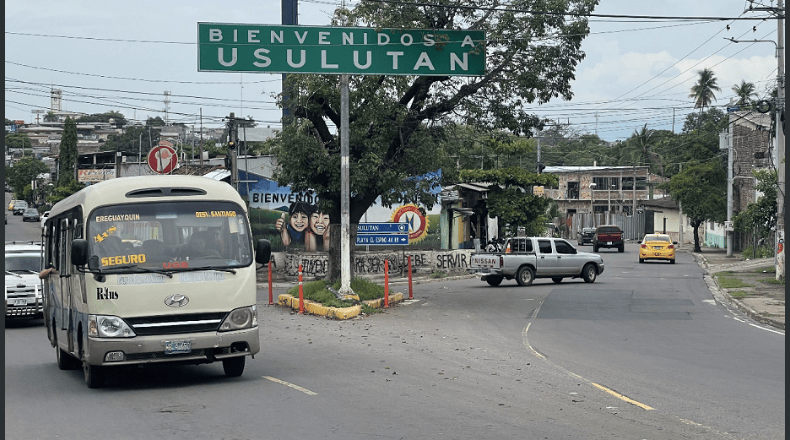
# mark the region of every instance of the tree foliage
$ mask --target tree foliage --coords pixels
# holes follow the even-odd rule
[[[413,202],[432,207],[438,200],[433,192],[458,164],[457,149],[448,150],[447,141],[459,124],[489,133],[502,131],[529,136],[543,121],[523,110],[525,104],[546,102],[555,97],[572,98],[571,84],[576,66],[585,57],[580,44],[589,31],[585,15],[593,10],[598,0],[540,1],[515,0],[507,9],[494,10],[499,3],[493,0],[477,3],[478,8],[468,8],[468,1],[451,0],[439,5],[423,5],[416,2],[361,2],[351,11],[338,10],[333,23],[378,28],[461,29],[484,30],[488,38],[484,46],[487,56],[487,73],[480,77],[415,76],[351,76],[349,137],[351,188],[350,219],[355,224],[380,195],[385,206],[405,202]],[[286,104],[294,118],[272,144],[270,152],[277,156],[280,169],[275,176],[279,183],[290,185],[294,191],[314,190],[334,223],[340,221],[340,138],[332,127],[340,127],[340,89],[338,75],[289,75],[286,85],[289,97]],[[517,12],[518,10],[540,11],[548,14]]]
[[[49,172],[49,167],[40,160],[30,156],[25,156],[16,161],[13,166],[5,166],[5,179],[8,184],[13,190],[16,195],[23,196],[25,187],[30,185],[32,180],[36,179],[40,174]]]
[[[77,134],[76,121],[68,116],[64,125],[64,131],[60,141],[59,156],[58,186],[68,186],[69,183],[76,180],[76,170],[78,157],[77,140]]]
[[[31,149],[32,145],[31,141],[28,135],[24,133],[9,133],[5,135],[5,143],[6,151],[12,148],[15,149]]]
[[[697,71],[698,77],[697,82],[692,86],[690,95],[688,96],[694,100],[695,108],[699,108],[703,111],[705,107],[709,107],[712,102],[716,100],[715,92],[721,91],[721,89],[717,83],[717,79],[713,71],[705,67],[704,69]]]
[[[706,221],[713,221],[721,223],[726,219],[726,169],[722,167],[720,162],[716,160],[694,164],[685,167],[668,182],[659,186],[663,189],[668,190],[671,196],[681,204],[683,212],[688,218],[690,223],[694,229],[694,252],[701,252],[700,247],[698,229],[701,224]]]
[[[77,123],[90,122],[103,122],[108,123],[112,120],[113,123],[116,127],[121,128],[127,124],[125,117],[122,113],[116,111],[104,112],[106,113],[93,114],[79,117],[76,121]]]
[[[776,171],[760,170],[754,170],[753,174],[757,180],[755,189],[762,194],[755,202],[751,203],[742,211],[735,214],[733,221],[735,230],[741,232],[752,232],[757,234],[761,238],[766,239],[772,234],[777,222],[777,196],[778,180]]]
[[[136,125],[127,128],[120,134],[113,134],[108,136],[107,140],[102,147],[102,151],[120,151],[130,153],[137,153],[145,157],[152,147],[159,144],[160,134],[160,130],[151,130],[149,126]]]

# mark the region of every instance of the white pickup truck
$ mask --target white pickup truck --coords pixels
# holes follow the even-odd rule
[[[492,286],[497,286],[505,279],[515,279],[520,286],[531,285],[535,278],[551,278],[555,283],[559,283],[565,278],[583,278],[586,283],[593,283],[604,270],[603,258],[597,254],[578,251],[564,239],[541,237],[518,237],[507,239],[504,253],[476,253],[471,256],[469,270]]]

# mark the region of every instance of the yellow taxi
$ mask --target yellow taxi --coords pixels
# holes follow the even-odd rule
[[[16,203],[17,200],[14,200],[12,199],[9,204],[8,207],[8,211],[12,211],[15,203]]]
[[[641,242],[639,252],[639,263],[643,263],[647,260],[667,260],[674,265],[675,262],[675,246],[678,242],[673,242],[670,236],[666,234],[646,234]]]

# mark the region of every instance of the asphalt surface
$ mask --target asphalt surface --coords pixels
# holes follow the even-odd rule
[[[678,252],[690,252],[706,273],[705,280],[711,292],[717,300],[737,308],[754,320],[781,330],[785,330],[785,285],[772,282],[775,278],[774,258],[744,259],[740,252],[728,257],[725,249],[703,247],[699,253],[684,249]],[[426,275],[415,276],[412,280],[413,285],[458,279],[469,278],[469,274],[458,274],[441,278],[432,278]],[[273,300],[277,304],[277,297],[299,283],[295,281],[276,280],[272,282]],[[390,278],[391,293],[402,292],[404,300],[408,299],[408,280],[404,278]],[[268,292],[268,283],[266,271],[261,269],[258,273],[258,282],[259,296],[261,291]],[[721,287],[725,278],[738,280],[744,287],[732,288]],[[372,279],[383,284],[383,276]]]

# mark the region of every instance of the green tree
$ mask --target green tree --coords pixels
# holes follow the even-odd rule
[[[684,166],[682,171],[672,177],[669,182],[660,185],[659,187],[668,191],[672,197],[682,205],[684,214],[688,217],[694,231],[694,252],[701,252],[698,230],[700,225],[707,221],[723,222],[726,218],[726,171],[717,159],[702,163],[695,163],[688,166]]]
[[[689,97],[693,99],[695,103],[695,108],[700,108],[701,112],[713,102],[716,100],[715,93],[721,91],[717,84],[717,80],[712,70],[705,68],[704,69],[697,71],[698,77],[697,81],[694,86],[692,86]]]
[[[45,122],[56,122],[58,121],[58,117],[54,112],[50,111],[48,112],[47,112],[43,118],[44,123]]]
[[[93,114],[79,117],[76,121],[77,123],[90,122],[103,122],[108,123],[112,120],[113,123],[116,127],[121,128],[127,124],[125,117],[122,113],[116,111],[104,112],[106,113]]]
[[[30,156],[25,156],[20,159],[12,166],[5,166],[6,181],[13,190],[15,194],[21,198],[25,196],[25,187],[30,185],[32,180],[36,179],[40,174],[49,172],[49,167],[40,160]],[[32,199],[25,199],[32,203]]]
[[[69,182],[76,181],[76,173],[78,157],[77,140],[77,134],[76,121],[68,116],[65,121],[64,130],[61,139],[59,151],[59,159],[58,182],[57,186],[69,186]]]
[[[757,180],[755,189],[763,194],[756,201],[748,205],[745,210],[739,212],[733,217],[734,229],[737,231],[746,233],[753,232],[763,239],[767,238],[772,234],[777,222],[777,196],[778,180],[776,171],[760,170],[754,170],[753,174]]]
[[[551,174],[539,174],[528,172],[520,168],[510,167],[493,170],[462,170],[460,174],[461,181],[466,183],[481,182],[490,183],[484,211],[478,214],[498,217],[509,234],[515,236],[518,232],[519,228],[523,228],[527,235],[542,235],[548,218],[548,212],[552,199],[531,194],[534,186],[558,186],[558,176]]]
[[[5,135],[5,146],[7,151],[12,148],[15,149],[22,149],[24,154],[24,149],[32,149],[32,144],[30,139],[28,135],[23,133],[9,133]]]
[[[158,145],[160,137],[160,130],[152,130],[147,126],[136,125],[127,128],[120,134],[115,134],[109,135],[107,140],[101,148],[102,151],[120,151],[130,153],[141,154],[143,160],[154,145]]]
[[[403,202],[415,202],[431,207],[438,200],[429,190],[443,182],[437,177],[419,180],[422,191],[412,192],[415,182],[412,178],[440,170],[455,168],[454,151],[446,151],[447,135],[453,125],[460,123],[486,132],[507,131],[517,135],[531,135],[533,128],[543,126],[539,118],[522,110],[525,104],[546,102],[555,97],[572,98],[570,86],[576,65],[585,57],[580,45],[589,31],[585,15],[593,10],[597,0],[515,2],[507,10],[473,9],[464,0],[450,0],[439,6],[421,6],[416,2],[376,3],[361,2],[351,11],[338,10],[334,24],[346,23],[351,26],[448,29],[473,28],[485,31],[488,70],[485,76],[473,78],[438,76],[355,76],[351,78],[349,131],[351,188],[350,219],[355,224],[380,195],[385,205]],[[340,108],[339,77],[335,75],[289,75],[286,89],[293,91],[287,103],[294,117],[272,145],[280,167],[275,179],[297,191],[314,190],[334,223],[340,221],[340,141],[332,126],[340,127]],[[518,8],[545,11],[549,14],[514,12]]]
[[[51,195],[46,196],[47,202],[53,205],[58,202],[86,187],[75,180],[72,180],[64,185],[59,185],[52,189]]]
[[[737,103],[741,110],[747,109],[751,108],[752,98],[757,96],[755,86],[753,83],[748,83],[744,80],[742,80],[741,84],[732,86],[732,91],[737,95],[738,99]]]

